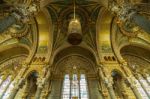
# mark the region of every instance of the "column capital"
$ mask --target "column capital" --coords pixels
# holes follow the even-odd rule
[[[46,80],[46,78],[37,78],[37,83],[36,83],[39,88],[43,88]]]
[[[104,77],[104,81],[107,86],[108,87],[112,87],[113,83],[113,78],[111,77]]]

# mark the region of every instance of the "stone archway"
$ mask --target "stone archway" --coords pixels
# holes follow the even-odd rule
[[[140,72],[146,70],[146,72],[150,71],[150,50],[144,47],[136,45],[128,45],[124,47],[120,50],[120,52],[123,58],[127,61],[129,66],[131,69],[132,70],[138,72]]]

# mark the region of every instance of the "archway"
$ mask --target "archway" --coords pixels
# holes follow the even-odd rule
[[[150,97],[149,92],[150,88],[149,90],[150,79],[149,81],[150,75],[150,49],[149,51],[148,47],[143,46],[139,45],[126,45],[128,46],[124,46],[120,51],[120,52],[122,56],[127,62],[130,69],[135,78],[135,82],[134,84],[136,85],[137,89],[138,90],[140,95],[145,99],[149,99]]]
[[[69,80],[68,81],[70,80],[71,83],[67,85],[71,85],[72,86],[74,77],[75,77],[76,81],[77,79],[78,84],[76,84],[80,87],[81,87],[80,81],[82,80],[86,81],[87,84],[84,83],[87,88],[87,91],[84,92],[88,94],[86,97],[88,97],[88,99],[98,99],[99,95],[98,89],[98,83],[96,73],[97,75],[96,68],[96,64],[94,55],[88,50],[78,46],[73,46],[62,50],[58,53],[57,54],[55,57],[53,65],[53,76],[51,82],[52,80],[52,85],[53,87],[50,94],[48,99],[53,99],[55,96],[55,99],[65,99],[63,98],[63,94],[64,84],[65,78]],[[77,88],[79,90],[78,93],[77,97],[82,97],[82,96],[80,88]],[[72,90],[72,87],[70,87],[71,88],[69,92],[71,91],[72,95],[73,94],[71,90]],[[68,94],[68,98],[73,96]],[[94,92],[96,94],[91,94]],[[90,91],[91,89],[92,91],[92,92]],[[68,78],[65,77],[70,77]]]

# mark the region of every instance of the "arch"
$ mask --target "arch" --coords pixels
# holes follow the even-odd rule
[[[34,70],[30,71],[27,75],[26,73],[25,79],[26,79],[31,75],[35,73],[38,75],[39,75],[38,71]]]
[[[122,92],[126,91],[125,90],[123,86],[124,86],[124,82],[123,75],[120,70],[114,69],[113,71],[112,69],[112,74],[111,74],[113,78],[113,88],[116,95],[117,97],[118,95],[121,99],[126,97]]]
[[[79,46],[71,46],[69,47],[68,47],[58,51],[58,52],[54,54],[54,58],[53,63],[57,63],[57,61],[66,56],[71,55],[77,55],[82,56],[89,59],[93,62],[96,63],[96,59],[93,53],[87,49],[84,48]]]
[[[122,48],[120,51],[120,53],[124,59],[128,62],[129,67],[134,71],[139,72],[143,71],[145,72],[149,72],[150,70],[150,49],[147,47],[141,45],[135,44],[129,44],[131,45],[127,45],[123,47]]]
[[[136,44],[132,45],[134,44],[129,44],[131,45],[127,45],[121,48],[120,52],[122,56],[126,54],[131,54],[137,56],[145,58],[143,59],[148,59],[150,62],[150,49],[147,47],[140,45]]]
[[[29,53],[29,49],[24,46],[20,44],[14,44],[7,46],[3,46],[0,50],[0,55],[1,59],[0,57],[0,63],[2,63],[12,58],[19,56],[26,56],[27,57],[28,56],[30,52]]]
[[[26,87],[29,89],[26,90],[28,93],[26,97],[26,98],[30,98],[34,96],[36,92],[37,88],[37,84],[35,83],[37,83],[38,73],[35,71],[31,71],[27,77],[26,80]]]
[[[123,63],[124,62],[124,58],[122,56],[120,52],[122,48],[126,47],[124,46],[132,45],[147,48],[145,49],[150,49],[149,44],[147,41],[142,38],[138,37],[137,35],[136,39],[134,35],[133,37],[132,34],[129,36],[124,35],[126,34],[121,33],[121,32],[118,26],[117,22],[117,18],[115,16],[112,21],[110,33],[111,33],[111,44],[115,55],[117,60],[118,60],[119,63]]]
[[[111,72],[112,77],[116,76],[116,75],[121,77],[122,79],[124,76],[121,71],[117,69],[113,69]]]
[[[99,13],[98,18],[96,24],[96,37],[97,49],[99,54],[100,62],[103,62],[104,61],[103,54],[106,53],[112,53],[111,43],[110,36],[110,32],[111,24],[113,17],[112,17],[110,12],[106,9],[103,7],[102,7]]]
[[[37,50],[39,50],[35,52],[40,53],[41,53],[41,48],[43,48],[44,51],[42,53],[45,54],[46,57],[45,60],[48,64],[49,61],[51,56],[53,41],[53,29],[54,31],[53,26],[51,16],[47,8],[43,8],[41,12],[39,12],[36,18],[38,30],[38,38],[37,40],[39,44],[38,45],[36,49]]]
[[[69,72],[73,70],[74,66],[78,69],[83,73],[88,73],[86,74],[90,73],[88,74],[92,73],[90,74],[96,73],[96,68],[93,67],[96,65],[94,65],[92,61],[91,61],[87,58],[86,58],[83,56],[78,55],[74,54],[70,54],[72,55],[69,55],[65,57],[64,57],[58,61],[55,65],[55,67],[54,71],[56,71],[56,73],[64,72],[65,69],[65,71],[69,71]]]

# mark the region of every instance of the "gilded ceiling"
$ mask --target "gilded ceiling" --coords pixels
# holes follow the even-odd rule
[[[150,41],[150,37],[147,32],[147,28],[140,26],[141,24],[137,22],[136,24],[132,22],[128,15],[133,14],[129,12],[137,11],[139,15],[146,17],[149,21],[149,11],[147,10],[149,7],[149,0],[40,0],[19,0],[15,2],[14,0],[4,0],[0,2],[1,6],[0,15],[0,19],[5,19],[8,15],[12,16],[15,14],[18,18],[15,24],[11,25],[8,29],[5,29],[0,36],[0,42],[1,46],[9,46],[15,44],[19,46],[23,47],[29,51],[27,61],[28,62],[32,63],[32,59],[34,60],[39,59],[45,59],[44,62],[46,63],[53,62],[57,62],[61,58],[63,58],[63,55],[79,54],[91,59],[93,61],[99,62],[104,62],[108,59],[113,60],[110,62],[115,62],[124,60],[121,54],[120,50],[125,46],[131,44],[141,44],[145,46],[149,45]],[[75,45],[70,44],[67,40],[68,38],[68,31],[69,23],[74,16],[74,14],[81,24],[82,43]],[[127,3],[132,3],[133,8]],[[22,49],[20,53],[25,53]],[[33,63],[36,63],[35,60]],[[23,6],[23,2],[25,5]],[[88,53],[89,55],[85,54]]]

